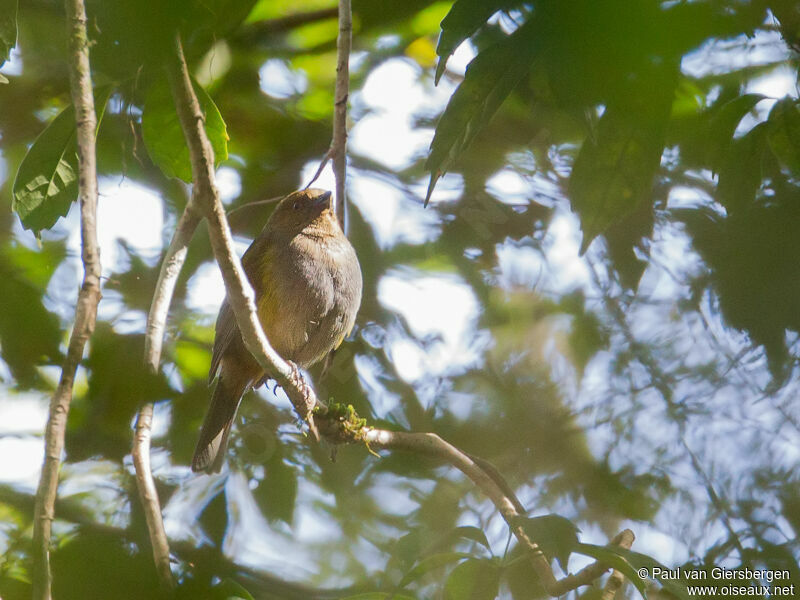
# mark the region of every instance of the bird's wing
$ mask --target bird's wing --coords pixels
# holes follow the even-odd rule
[[[211,383],[216,375],[223,355],[238,333],[238,328],[235,321],[235,316],[226,299],[222,302],[216,323],[216,331],[212,353],[212,358],[209,373],[209,383]]]
[[[239,333],[234,314],[226,298],[221,305],[216,322],[216,331],[209,374],[209,384],[213,380],[218,371],[223,355]],[[263,286],[263,272],[265,268],[264,262],[267,257],[265,253],[267,241],[263,233],[250,245],[242,258],[243,268],[250,282],[261,280],[261,286],[256,285],[256,290]]]

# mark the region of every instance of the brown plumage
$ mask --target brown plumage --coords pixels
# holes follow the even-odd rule
[[[361,299],[362,277],[355,251],[342,231],[332,209],[330,192],[317,189],[308,189],[292,193],[281,201],[263,229],[242,257],[243,268],[254,289],[260,322],[273,348],[284,358],[304,368],[316,363],[341,344],[353,327]],[[202,428],[192,463],[193,471],[217,472],[221,469],[232,424],[242,396],[247,389],[260,383],[266,375],[244,345],[233,313],[226,300],[222,304],[217,319],[209,381],[220,373]]]

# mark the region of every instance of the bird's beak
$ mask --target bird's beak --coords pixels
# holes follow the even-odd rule
[[[331,208],[332,204],[332,194],[330,191],[326,191],[317,196],[314,200],[314,204],[319,207],[324,208]]]

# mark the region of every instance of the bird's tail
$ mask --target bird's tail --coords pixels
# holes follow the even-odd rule
[[[224,461],[229,435],[242,395],[250,384],[250,380],[238,381],[234,378],[226,378],[223,373],[219,378],[212,397],[211,403],[203,424],[192,462],[192,468],[194,472],[205,471],[209,473],[219,472]]]

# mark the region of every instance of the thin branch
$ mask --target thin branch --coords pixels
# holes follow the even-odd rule
[[[365,427],[354,431],[346,427],[331,431],[324,428],[328,424],[328,420],[319,420],[327,439],[332,439],[340,443],[362,442],[374,449],[405,450],[437,457],[453,465],[473,481],[476,485],[494,504],[519,542],[526,551],[533,568],[547,593],[553,597],[560,596],[583,585],[587,585],[604,574],[610,568],[596,561],[574,575],[568,575],[560,580],[556,579],[548,561],[537,544],[528,537],[518,521],[518,517],[523,516],[517,509],[514,502],[503,490],[503,486],[499,485],[495,478],[484,470],[478,462],[435,434],[427,433],[396,432]],[[620,545],[630,537],[632,543],[633,533],[626,529],[612,540],[612,544]],[[346,437],[347,432],[352,434],[351,439]]]
[[[336,182],[335,205],[335,211],[343,231],[346,231],[346,174],[347,106],[349,95],[349,60],[352,44],[352,13],[350,0],[339,0],[338,14],[339,30],[337,40],[337,74],[335,86],[333,128],[331,143],[316,172],[306,187],[310,187],[319,176],[329,160],[333,160],[333,169]]]
[[[254,22],[242,29],[242,31],[237,37],[241,38],[249,42],[257,41],[260,38],[268,38],[277,33],[282,33],[296,28],[305,25],[334,18],[337,14],[337,8],[325,8],[316,10],[301,12],[277,18]]]
[[[137,416],[132,451],[137,487],[145,516],[157,574],[162,588],[169,590],[175,588],[170,566],[169,545],[164,527],[158,495],[152,473],[150,461],[150,447],[153,413],[153,402],[147,402],[141,407]],[[166,320],[177,280],[185,260],[189,243],[200,220],[190,200],[182,214],[161,266],[150,309],[146,326],[144,359],[149,371],[156,374],[159,370]]]
[[[301,418],[308,422],[312,434],[318,439],[312,416],[313,411],[319,404],[312,389],[299,380],[295,370],[275,352],[263,331],[257,315],[253,290],[243,270],[240,259],[235,252],[230,230],[215,182],[213,150],[204,129],[204,119],[190,79],[179,35],[176,35],[174,53],[168,68],[169,79],[173,97],[190,154],[192,164],[193,182],[192,201],[207,220],[211,245],[222,274],[228,301],[233,311],[245,346],[259,364],[284,390]]]
[[[352,43],[352,19],[351,0],[339,0],[339,31],[337,39],[337,59],[333,129],[331,145],[333,162],[333,168],[336,181],[335,210],[343,231],[346,231],[346,148],[347,132],[346,128],[347,112],[347,105],[349,94],[349,60]]]
[[[101,296],[100,285],[101,267],[96,231],[96,210],[98,198],[95,137],[97,125],[91,81],[85,7],[82,0],[65,0],[65,7],[69,27],[70,73],[71,93],[76,118],[81,222],[82,259],[84,270],[83,282],[78,295],[75,319],[58,386],[51,400],[45,435],[45,456],[37,492],[34,514],[34,538],[33,599],[38,600],[49,600],[51,596],[51,578],[49,551],[61,456],[63,451],[66,425],[75,376],[87,342],[94,330],[98,306]]]
[[[614,569],[605,584],[601,598],[601,600],[613,600],[618,592],[622,587],[626,578],[621,571]],[[616,537],[620,539],[611,540],[619,547],[630,550],[635,539],[633,532],[627,528]]]

